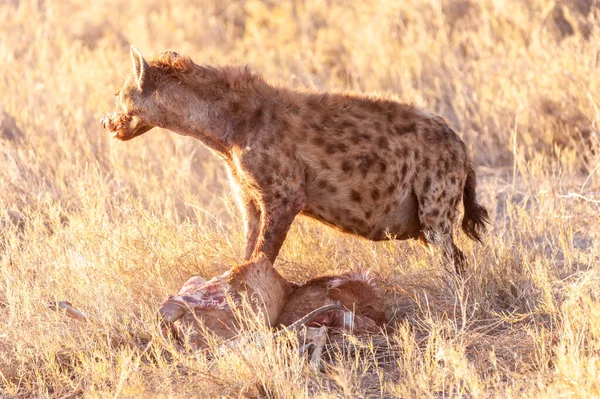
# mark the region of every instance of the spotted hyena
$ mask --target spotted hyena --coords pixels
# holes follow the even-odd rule
[[[457,219],[461,199],[465,209],[462,228],[469,237],[478,241],[487,220],[487,210],[476,202],[476,177],[464,143],[447,121],[418,107],[389,99],[353,94],[300,91],[272,85],[247,69],[228,67],[219,68],[197,65],[189,58],[170,51],[163,52],[157,59],[146,61],[138,50],[131,47],[133,70],[118,93],[115,110],[103,117],[100,123],[118,139],[125,141],[140,135],[156,126],[199,139],[225,162],[244,214],[247,260],[266,252],[271,262],[275,260],[293,220],[299,214],[304,214],[342,231],[375,240],[419,238],[440,248],[460,271],[465,257],[453,242],[453,226]]]

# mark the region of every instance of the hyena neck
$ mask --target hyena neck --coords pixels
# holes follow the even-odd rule
[[[197,116],[192,118],[187,118],[180,122],[176,123],[169,123],[166,128],[182,135],[192,137],[200,141],[214,152],[222,156],[228,157],[232,147],[226,137],[223,136],[220,129],[215,129],[214,124],[206,120],[198,120]]]
[[[267,116],[274,112],[273,108],[277,103],[275,99],[277,91],[266,83],[257,75],[251,74],[248,70],[233,68],[212,69],[210,74],[187,75],[185,83],[191,90],[186,96],[175,102],[176,106],[171,113],[173,117],[167,128],[180,134],[193,137],[202,142],[215,152],[228,158],[233,148],[237,146],[244,146],[249,136],[261,130],[266,126]]]

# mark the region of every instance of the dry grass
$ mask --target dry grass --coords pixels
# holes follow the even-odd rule
[[[263,1],[158,1],[5,0],[0,3],[0,125],[0,397],[240,397],[583,397],[600,396],[600,46],[600,13],[595,0],[487,0]],[[398,93],[406,101],[422,103],[447,117],[462,134],[477,163],[480,199],[492,212],[493,225],[483,245],[474,245],[461,235],[459,241],[471,260],[471,275],[463,281],[446,274],[436,258],[412,243],[373,243],[340,234],[307,219],[297,219],[276,265],[285,276],[296,280],[357,267],[372,269],[381,276],[396,329],[371,339],[333,338],[325,372],[312,371],[298,354],[296,343],[267,341],[263,349],[251,343],[208,355],[177,350],[161,338],[154,316],[159,302],[192,275],[214,276],[242,259],[243,231],[220,164],[199,142],[157,129],[127,144],[114,141],[99,127],[98,118],[112,107],[113,95],[130,67],[128,44],[135,43],[147,56],[169,47],[192,57],[197,63],[247,64],[270,79],[326,90],[344,89]],[[65,299],[98,318],[98,323],[80,324],[47,309],[48,302]]]

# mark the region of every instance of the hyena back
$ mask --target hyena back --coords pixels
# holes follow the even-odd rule
[[[170,51],[163,52],[159,58],[147,62],[138,50],[132,47],[133,71],[118,94],[115,110],[100,121],[119,140],[129,140],[156,126],[198,139],[224,160],[244,214],[247,260],[264,252],[273,263],[296,215],[302,213],[345,232],[375,240],[419,238],[441,248],[459,271],[464,263],[464,256],[453,242],[452,231],[457,219],[461,198],[465,209],[462,227],[469,237],[478,240],[487,220],[487,212],[476,200],[476,178],[464,143],[446,121],[417,107],[392,100],[353,94],[297,91],[271,85],[247,69],[206,67],[194,64],[189,58]]]

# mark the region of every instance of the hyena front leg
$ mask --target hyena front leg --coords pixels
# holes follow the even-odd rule
[[[262,253],[266,254],[269,260],[274,263],[277,256],[286,237],[288,231],[295,217],[305,206],[305,200],[304,195],[265,203],[263,206],[263,211],[261,219],[261,226],[257,241],[252,257],[259,257]]]
[[[242,213],[244,225],[244,236],[246,241],[245,256],[246,261],[250,260],[257,242],[260,230],[262,213],[259,202],[250,190],[248,190],[243,174],[238,171],[235,165],[231,164],[227,169],[229,176],[231,186],[238,206]]]
[[[254,250],[257,244],[261,226],[261,217],[262,213],[258,204],[253,198],[245,198],[242,202],[244,209],[244,230],[246,242],[245,259],[246,261],[250,260],[254,252]]]

